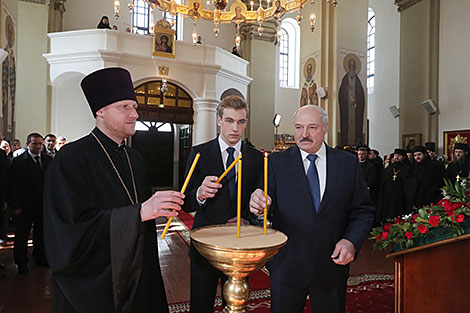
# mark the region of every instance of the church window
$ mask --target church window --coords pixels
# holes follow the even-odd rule
[[[375,24],[376,22],[375,17],[375,13],[373,9],[369,8],[368,13],[368,25],[367,48],[367,84],[368,94],[372,94],[374,92],[375,78]]]
[[[280,34],[281,34],[280,39],[280,47],[279,70],[279,75],[280,85],[283,86],[288,86],[289,79],[289,75],[288,71],[289,67],[289,35],[285,29],[281,27]]]
[[[150,10],[149,6],[147,2],[143,0],[134,0],[134,8],[132,12],[132,25],[134,33],[143,34],[150,34],[149,20],[150,22]]]
[[[284,18],[281,24],[280,33],[279,60],[279,79],[280,87],[289,88],[299,88],[299,71],[300,49],[300,28],[296,20],[289,18]]]

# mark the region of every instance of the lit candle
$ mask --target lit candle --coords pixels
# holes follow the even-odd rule
[[[242,161],[241,158],[238,162],[238,183],[237,202],[237,238],[240,238],[240,234],[241,216],[241,190],[242,170]]]
[[[181,192],[183,195],[189,183],[191,177],[193,173],[197,163],[200,157],[200,153],[197,153],[195,158],[192,164],[189,172],[184,183],[180,192]],[[168,220],[160,238],[163,240],[170,226],[173,219],[173,216],[170,216]]]
[[[264,235],[267,235],[267,216],[268,196],[268,154],[269,153],[265,152],[264,157],[264,193],[265,201],[264,216],[263,225]]]
[[[250,2],[251,6],[251,11],[253,11],[253,3],[254,5],[253,1]]]

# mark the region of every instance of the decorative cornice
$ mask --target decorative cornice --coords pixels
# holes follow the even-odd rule
[[[50,1],[51,0],[19,0],[22,2],[34,3],[36,4],[49,5]]]
[[[62,13],[64,13],[66,11],[65,6],[65,2],[68,0],[52,0],[51,3],[51,5],[53,5],[54,10],[58,11]]]
[[[263,30],[262,34],[260,36],[258,30],[259,24],[255,23],[245,23],[241,26],[240,31],[241,36],[245,40],[249,40],[251,39],[272,42],[274,43],[276,40],[277,27],[277,23],[272,21],[267,21],[262,24]]]
[[[395,0],[395,5],[399,6],[398,7],[398,11],[401,12],[405,10],[422,1],[423,0]]]
[[[58,54],[43,54],[43,56],[51,66],[66,64],[75,64],[97,62],[112,62],[118,64],[125,62],[132,64],[143,64],[147,65],[151,62],[158,66],[162,60],[148,56],[147,56],[103,50],[100,49],[96,51]],[[220,65],[214,64],[203,64],[199,62],[190,62],[186,61],[182,62],[174,60],[165,60],[165,65],[172,69],[176,69],[183,70],[187,72],[192,72],[203,73],[211,75],[219,75],[223,77],[247,86],[250,84],[253,79],[249,77],[238,74],[227,69],[223,69]],[[56,77],[50,77],[51,81],[54,81]]]

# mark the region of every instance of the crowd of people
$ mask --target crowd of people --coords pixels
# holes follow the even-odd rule
[[[236,219],[236,182],[238,175],[236,165],[220,182],[218,176],[243,153],[242,216],[244,224],[258,224],[267,204],[273,228],[286,234],[290,242],[269,262],[271,297],[271,312],[294,313],[302,312],[308,295],[314,312],[344,313],[346,300],[346,283],[349,273],[349,265],[356,257],[375,219],[377,223],[439,200],[441,187],[445,177],[453,182],[470,174],[469,145],[457,142],[453,148],[454,159],[447,167],[436,159],[434,143],[414,147],[409,156],[405,150],[398,148],[383,161],[378,152],[365,146],[331,148],[324,141],[329,126],[327,113],[317,105],[306,105],[296,111],[294,121],[295,146],[285,151],[272,153],[269,158],[269,178],[267,199],[263,191],[263,153],[241,140],[248,122],[248,108],[242,97],[230,96],[222,99],[217,111],[217,124],[220,128],[220,136],[210,141],[193,147],[188,164],[200,153],[200,159],[185,193],[169,190],[152,193],[145,161],[137,151],[126,145],[126,139],[134,134],[138,116],[136,99],[130,73],[123,68],[106,68],[89,74],[82,81],[81,86],[96,121],[96,127],[86,136],[62,148],[66,139],[52,135],[28,134],[24,149],[18,140],[2,141],[0,152],[1,186],[0,203],[4,204],[0,226],[2,240],[8,240],[5,233],[10,213],[15,219],[14,260],[21,275],[28,272],[28,239],[33,228],[33,259],[38,266],[50,266],[54,281],[53,312],[169,312],[158,257],[155,218],[162,216],[176,216],[179,210],[195,212],[194,227],[235,223]],[[191,243],[189,250],[191,313],[212,312],[218,283],[228,280],[225,275],[210,264]]]
[[[469,145],[465,143],[455,143],[452,150],[453,158],[449,164],[444,163],[444,158],[438,158],[436,152],[436,143],[428,142],[423,146],[415,146],[411,151],[398,148],[382,159],[378,151],[365,146],[351,147],[342,147],[347,151],[357,156],[363,172],[370,195],[376,206],[375,222],[379,223],[402,214],[409,214],[415,209],[428,205],[435,204],[442,198],[440,190],[443,186],[446,179],[453,183],[459,178],[469,177],[470,165]]]
[[[32,133],[27,136],[25,147],[21,147],[20,139],[6,140],[0,134],[0,176],[1,180],[0,197],[1,210],[0,215],[0,244],[6,244],[10,239],[6,236],[10,220],[14,218],[15,228],[14,247],[13,251],[15,264],[18,268],[18,273],[24,273],[28,272],[27,263],[28,259],[27,252],[27,246],[30,233],[33,228],[34,255],[36,265],[49,266],[44,252],[43,219],[43,192],[44,176],[51,161],[66,142],[66,138],[61,136],[57,137],[53,134],[48,134],[44,137],[37,133]],[[0,264],[0,268],[4,268],[4,264]],[[4,277],[1,272],[0,278]]]

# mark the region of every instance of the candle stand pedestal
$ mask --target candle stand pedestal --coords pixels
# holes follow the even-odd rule
[[[273,258],[286,243],[288,239],[286,235],[279,231],[272,229],[267,229],[267,235],[263,235],[263,228],[249,225],[241,226],[241,237],[237,239],[237,229],[236,225],[215,225],[198,228],[191,233],[192,242],[197,250],[216,268],[229,277],[223,288],[223,294],[227,304],[223,311],[225,313],[243,313],[248,312],[245,308],[245,304],[249,297],[249,286],[246,279],[251,273],[263,267],[269,260]]]

